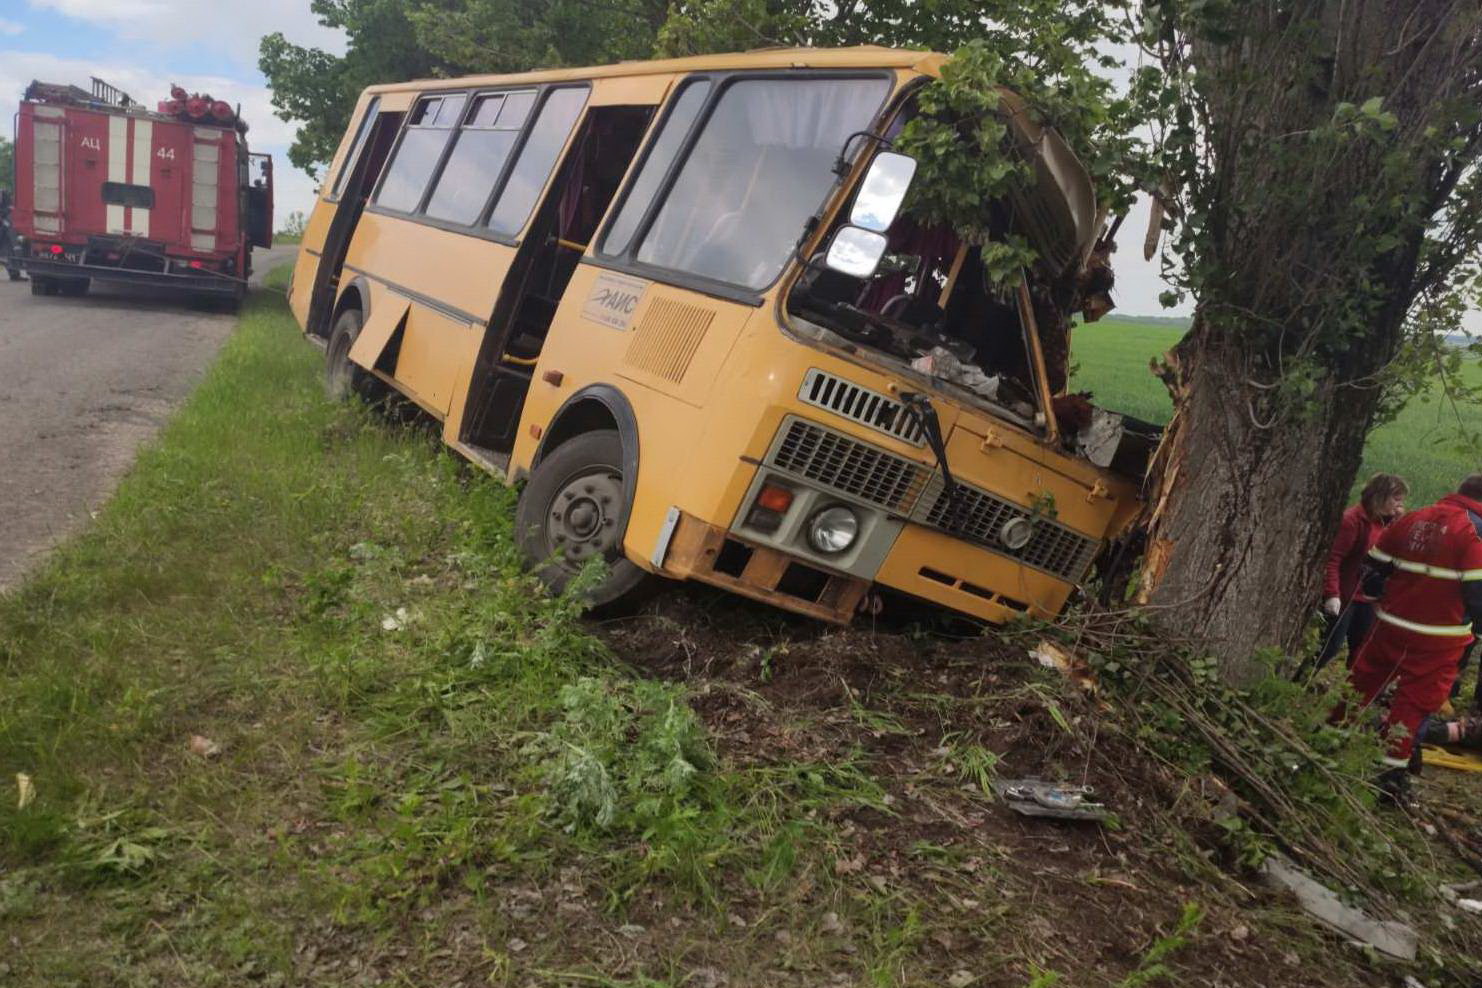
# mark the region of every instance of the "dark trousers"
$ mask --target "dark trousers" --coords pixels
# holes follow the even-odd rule
[[[1326,616],[1327,627],[1322,648],[1312,671],[1314,674],[1325,666],[1346,642],[1347,647],[1346,666],[1351,669],[1360,646],[1372,630],[1375,619],[1373,605],[1368,602],[1354,600],[1336,617]]]

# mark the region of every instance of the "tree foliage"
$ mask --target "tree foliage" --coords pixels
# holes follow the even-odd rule
[[[289,155],[291,162],[310,173],[333,157],[360,91],[369,85],[418,78],[521,71],[550,66],[603,63],[649,55],[666,9],[663,0],[617,0],[597,6],[589,0],[312,0],[312,8],[324,25],[344,30],[348,48],[343,56],[293,44],[278,32],[261,39],[259,64],[272,90],[274,108],[281,118],[302,124]]]
[[[14,184],[15,177],[14,172],[14,144],[7,138],[0,136],[0,188],[11,189]]]
[[[337,148],[359,93],[368,85],[433,75],[443,64],[417,41],[404,3],[398,0],[312,0],[311,7],[323,25],[344,30],[348,43],[344,57],[293,44],[278,32],[261,39],[259,65],[269,84],[276,113],[284,120],[297,121],[301,126],[289,151],[289,161],[313,175],[317,166],[329,162]]]

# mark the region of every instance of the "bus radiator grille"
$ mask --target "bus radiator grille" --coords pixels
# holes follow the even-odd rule
[[[930,471],[920,465],[839,433],[793,418],[786,423],[781,440],[775,444],[769,462],[779,469],[903,515],[909,514],[915,507],[930,477]]]
[[[1029,517],[1029,512],[1013,503],[958,481],[958,508],[949,532],[980,544],[993,551],[1072,583],[1080,582],[1101,544],[1055,522],[1042,518],[1035,520],[1035,533],[1028,543],[1018,551],[1010,550],[999,541],[998,534],[1005,522],[1017,517]],[[950,504],[940,477],[934,477],[920,520],[929,526],[948,531]]]
[[[921,425],[905,413],[903,405],[883,394],[855,384],[824,371],[814,368],[807,372],[798,393],[799,400],[868,426],[896,439],[921,447],[926,444]]]

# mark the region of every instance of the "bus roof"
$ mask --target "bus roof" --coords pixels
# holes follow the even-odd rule
[[[645,75],[682,74],[705,71],[794,68],[858,68],[913,69],[927,75],[937,75],[947,56],[931,52],[863,45],[845,48],[777,48],[671,59],[629,61],[605,66],[549,69],[520,73],[475,75],[448,79],[428,79],[373,85],[365,91],[374,94],[443,89],[454,87],[498,85],[514,82],[538,83]]]

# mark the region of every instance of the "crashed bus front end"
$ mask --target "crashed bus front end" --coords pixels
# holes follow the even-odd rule
[[[830,266],[828,256],[858,211],[871,165],[888,151],[863,152],[818,229],[810,261],[783,282],[770,317],[797,346],[781,357],[774,349],[733,353],[721,403],[765,400],[770,412],[745,437],[745,485],[723,525],[674,513],[667,547],[653,557],[665,569],[825,619],[847,622],[868,603],[872,587],[891,589],[993,622],[1055,616],[1137,514],[1139,482],[1157,438],[1156,428],[1095,407],[1067,390],[1070,313],[1096,319],[1110,307],[1105,225],[1087,172],[1057,133],[1033,122],[1019,99],[1005,92],[1003,106],[1015,152],[1024,156],[1034,180],[1009,200],[990,204],[989,229],[1029,240],[1040,259],[1011,289],[989,283],[979,247],[947,226],[924,227],[902,212],[880,234],[886,243],[880,265],[865,276]],[[907,99],[881,130],[884,147],[912,107]]]

